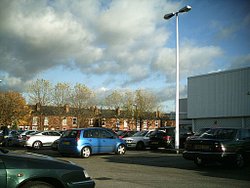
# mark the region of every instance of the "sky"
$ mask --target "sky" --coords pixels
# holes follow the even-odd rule
[[[0,90],[13,90],[25,93],[27,86],[37,79],[49,80],[53,85],[63,81],[70,84],[82,83],[102,96],[115,90],[131,90],[144,89],[154,92],[161,104],[163,111],[170,112],[175,110],[176,80],[176,16],[168,20],[162,19],[166,13],[176,12],[187,4],[193,8],[188,12],[179,14],[179,23],[180,77],[180,98],[187,98],[187,77],[246,67],[250,67],[250,0],[244,0],[103,0],[0,0]]]

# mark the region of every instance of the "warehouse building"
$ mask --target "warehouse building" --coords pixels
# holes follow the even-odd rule
[[[245,68],[232,70],[191,77],[188,78],[188,100],[187,104],[188,112],[188,118],[192,120],[192,127],[194,131],[201,128],[206,127],[235,127],[250,128],[250,67]]]

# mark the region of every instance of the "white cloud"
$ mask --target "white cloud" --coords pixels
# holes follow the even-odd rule
[[[180,68],[180,72],[181,80],[191,76],[205,73],[208,70],[210,70],[216,67],[215,60],[215,59],[220,57],[223,55],[223,51],[221,48],[214,46],[204,46],[200,47],[194,44],[188,43],[187,43],[180,47],[180,54],[179,52],[180,58],[179,62]],[[165,74],[167,78],[167,82],[171,82],[170,83],[175,81],[176,73],[176,53],[175,49],[167,48],[165,48],[160,50],[159,55],[156,60],[154,64],[152,64],[153,68],[156,70],[160,70]]]

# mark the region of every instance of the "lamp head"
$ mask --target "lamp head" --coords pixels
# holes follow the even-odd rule
[[[184,7],[179,10],[178,13],[182,13],[187,12],[191,10],[191,6],[188,5]]]
[[[168,20],[168,19],[172,18],[175,14],[176,13],[168,13],[170,14],[166,14],[164,17],[164,19]]]

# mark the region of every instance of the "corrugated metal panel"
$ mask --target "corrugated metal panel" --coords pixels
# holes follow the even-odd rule
[[[188,111],[188,118],[195,118],[218,117],[235,117],[250,116],[250,67],[248,68],[240,69],[210,74],[201,76],[193,77],[188,78],[188,101],[187,105]]]
[[[248,127],[245,125],[246,126],[242,125],[243,118],[221,118],[217,119],[215,118],[211,118],[209,119],[196,119],[192,122],[194,122],[194,130],[196,131],[201,128],[214,127],[232,127],[232,128],[236,127],[240,128],[244,127]]]

